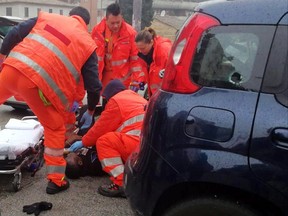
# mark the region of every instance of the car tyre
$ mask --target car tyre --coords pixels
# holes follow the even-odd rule
[[[212,216],[216,215],[227,216],[258,216],[258,214],[256,214],[246,207],[230,201],[220,200],[221,199],[201,198],[197,198],[199,199],[194,199],[185,201],[175,205],[169,208],[163,215],[164,216],[199,216]]]

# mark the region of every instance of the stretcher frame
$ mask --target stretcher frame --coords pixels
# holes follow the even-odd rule
[[[10,162],[10,164],[3,168],[6,168],[4,169],[0,169],[0,174],[13,174],[14,176],[12,183],[12,187],[15,192],[19,191],[21,187],[22,176],[22,172],[24,168],[27,170],[32,172],[31,176],[33,177],[38,170],[43,166],[44,162],[44,137],[42,134],[42,136],[39,140],[34,146],[35,147],[28,147],[27,149],[17,156],[15,160],[6,160]],[[21,120],[30,119],[37,119],[37,117],[35,116],[26,116],[21,119]]]

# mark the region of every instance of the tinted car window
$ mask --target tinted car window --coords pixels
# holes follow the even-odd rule
[[[0,26],[0,33],[1,35],[5,35],[10,31],[13,26]]]
[[[287,79],[288,75],[288,45],[287,41],[288,35],[288,26],[279,26],[275,36],[274,42],[272,47],[264,80],[263,87],[262,91],[266,93],[273,93],[276,97],[279,102],[288,107],[288,83]]]
[[[251,90],[258,91],[261,83],[259,78],[263,75],[264,66],[259,67],[259,63],[265,62],[270,48],[266,46],[272,39],[272,34],[267,34],[262,31],[271,27],[267,26],[265,27],[255,26],[241,28],[241,26],[218,26],[220,27],[215,27],[205,32],[198,44],[192,67],[190,73],[193,81],[199,85],[204,86],[234,89]]]

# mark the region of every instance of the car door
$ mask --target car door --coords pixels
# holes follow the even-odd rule
[[[259,177],[269,185],[280,191],[288,198],[288,45],[287,41],[288,35],[288,15],[286,15],[279,24],[275,36],[266,70],[255,118],[250,153],[250,160],[252,171]]]

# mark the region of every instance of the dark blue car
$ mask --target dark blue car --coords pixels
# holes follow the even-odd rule
[[[131,155],[125,166],[125,191],[132,208],[137,215],[152,216],[231,216],[288,216],[288,0],[214,0],[198,4],[194,13],[188,18],[176,38],[166,68],[161,89],[150,99],[143,127],[140,148]]]

